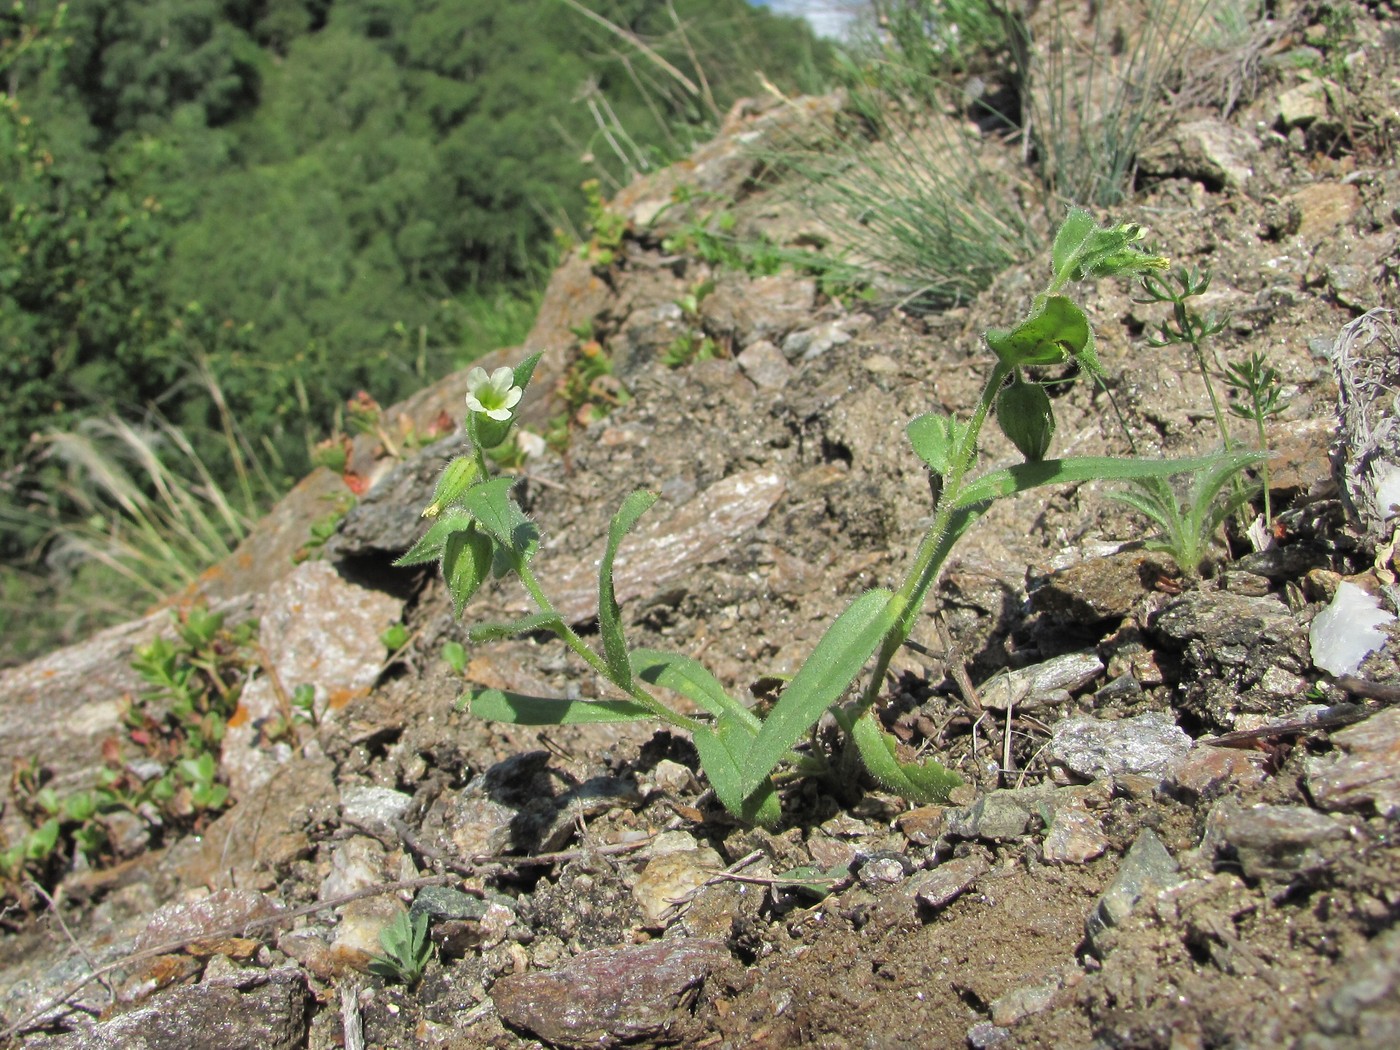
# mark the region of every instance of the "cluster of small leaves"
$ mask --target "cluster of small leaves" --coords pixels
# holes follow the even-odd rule
[[[594,338],[590,329],[585,328],[576,333],[581,342],[555,387],[556,398],[565,406],[563,411],[551,420],[545,437],[548,445],[562,454],[567,449],[575,429],[585,428],[593,422],[606,416],[616,407],[630,400],[630,394],[613,373],[612,360],[602,343]]]
[[[596,270],[607,270],[620,258],[622,245],[629,228],[629,223],[625,217],[609,208],[602,195],[601,185],[598,179],[588,179],[581,185],[585,198],[585,214],[589,237],[580,250],[580,255]]]
[[[372,957],[369,967],[371,972],[387,980],[399,982],[410,989],[417,985],[432,957],[432,944],[428,937],[430,921],[427,912],[411,910],[401,913],[381,931],[379,938],[384,954]]]
[[[251,665],[257,625],[253,620],[226,630],[223,616],[197,605],[175,616],[176,639],[160,638],[136,650],[131,666],[147,684],[140,697],[127,705],[123,718],[125,740],[111,738],[103,744],[104,766],[92,788],[61,796],[44,782],[44,772],[32,763],[18,768],[12,779],[12,792],[33,829],[0,852],[0,879],[15,883],[25,872],[43,877],[55,862],[77,851],[95,865],[114,860],[107,816],[117,813],[133,814],[163,835],[204,824],[228,804],[228,787],[219,780],[218,751]],[[129,758],[132,747],[142,763]]]

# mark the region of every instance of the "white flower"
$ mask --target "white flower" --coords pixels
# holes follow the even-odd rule
[[[476,367],[470,370],[467,377],[469,392],[465,398],[469,411],[482,413],[495,420],[504,421],[511,419],[512,411],[523,395],[523,388],[513,385],[514,373],[510,367],[499,367],[488,376],[484,368]]]

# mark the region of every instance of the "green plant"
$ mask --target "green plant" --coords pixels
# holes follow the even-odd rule
[[[1284,411],[1289,399],[1284,395],[1281,378],[1277,370],[1267,364],[1262,353],[1255,350],[1245,362],[1233,362],[1229,364],[1225,382],[1239,397],[1230,404],[1230,412],[1240,418],[1253,421],[1258,450],[1263,451],[1267,444],[1265,428],[1266,421]],[[1264,507],[1264,522],[1269,525],[1273,520],[1269,480],[1268,459],[1260,461]]]
[[[1139,248],[1142,231],[1134,225],[1098,226],[1086,212],[1073,209],[1058,231],[1052,249],[1052,279],[1018,325],[985,333],[995,357],[978,403],[967,420],[931,413],[915,419],[906,430],[916,453],[942,482],[934,516],[898,589],[873,589],[858,596],[830,626],[764,718],[735,699],[702,665],[682,654],[628,647],[613,586],[613,567],[620,544],[658,497],[641,489],[626,496],[611,524],[598,570],[600,653],[587,644],[552,605],[532,567],[541,540],[537,527],[510,496],[513,478],[489,478],[483,450],[508,438],[514,413],[468,412],[466,432],[472,449],[446,466],[426,514],[435,520],[424,535],[396,564],[439,563],[458,612],[488,576],[509,573],[519,579],[538,610],[514,622],[481,625],[470,632],[476,641],[529,632],[551,632],[622,696],[617,699],[560,700],[493,689],[473,689],[459,701],[479,717],[523,724],[567,724],[654,719],[690,733],[716,796],[731,813],[767,825],[779,820],[778,767],[851,781],[861,763],[882,786],[914,801],[943,801],[961,779],[935,761],[904,761],[875,713],[891,660],[908,636],[955,543],[995,500],[1048,484],[1104,479],[1150,478],[1217,468],[1221,457],[1175,460],[1099,457],[1044,459],[1054,428],[1053,404],[1027,377],[1027,370],[1076,362],[1083,372],[1099,373],[1088,316],[1063,291],[1072,281],[1109,276],[1135,276],[1165,267],[1166,261]],[[972,477],[981,429],[994,408],[999,425],[1025,456],[1025,462]],[[533,374],[538,354],[492,382],[494,392],[510,380],[510,405],[518,403]],[[829,761],[812,731],[827,712],[845,735],[846,745]],[[684,715],[658,697],[657,689],[679,693],[704,714]],[[874,655],[874,663],[865,685],[852,700],[846,696]],[[810,735],[812,748],[801,755],[792,750]]]
[[[886,118],[874,142],[859,134],[835,137],[814,148],[790,147],[779,152],[772,161],[798,173],[793,192],[800,204],[834,234],[830,245],[791,259],[797,267],[818,270],[824,278],[848,287],[871,289],[876,297],[918,309],[936,309],[967,302],[985,289],[996,275],[1038,251],[1044,244],[1025,202],[1035,197],[994,137],[981,135],[972,127],[935,115],[917,118]]]
[[[1080,41],[1081,29],[1062,8],[1056,8],[1043,38],[1034,39],[1022,15],[1003,14],[1018,76],[1022,108],[1020,125],[1031,141],[1037,174],[1046,192],[1046,208],[1057,208],[1060,201],[1111,207],[1120,204],[1131,188],[1139,145],[1154,126],[1174,78],[1180,73],[1186,44],[1191,41],[1208,6],[1195,0],[1149,0],[1148,4],[1126,10],[1120,21],[1101,12],[1093,17],[1092,36],[1087,46]]]
[[[585,211],[589,236],[579,253],[596,269],[605,270],[616,262],[629,227],[628,219],[609,208],[602,195],[601,183],[596,179],[588,179],[581,186],[585,196]]]
[[[1132,479],[1130,490],[1109,492],[1107,497],[1137,510],[1160,528],[1161,532],[1143,542],[1146,549],[1168,553],[1181,571],[1188,576],[1197,576],[1208,561],[1211,542],[1230,516],[1247,503],[1256,488],[1236,484],[1242,470],[1260,461],[1262,455],[1252,452],[1232,453],[1222,452],[1210,466],[1193,473],[1183,493],[1167,478]]]
[[[460,675],[465,673],[468,660],[466,649],[461,643],[454,640],[450,640],[442,644],[441,654],[442,658],[448,665],[454,673]]]
[[[1260,451],[1236,456],[1225,413],[1212,376],[1219,371],[1219,363],[1207,341],[1226,327],[1229,319],[1202,315],[1192,308],[1189,301],[1206,293],[1211,282],[1211,273],[1181,267],[1161,277],[1149,273],[1142,280],[1143,297],[1134,301],[1146,304],[1169,303],[1172,316],[1161,322],[1147,344],[1156,349],[1178,344],[1189,348],[1195,367],[1204,382],[1224,451],[1214,469],[1197,474],[1182,493],[1165,479],[1136,479],[1127,492],[1113,493],[1110,497],[1140,511],[1162,530],[1146,542],[1148,548],[1169,553],[1183,574],[1197,576],[1206,563],[1213,536],[1233,514],[1245,507],[1259,487],[1246,484],[1242,473],[1253,465],[1261,464],[1266,523],[1272,520],[1268,489],[1263,419],[1280,410],[1277,375],[1257,354],[1242,366],[1233,366],[1225,382],[1247,393],[1249,405],[1231,405],[1233,412],[1256,420]]]
[[[402,913],[380,932],[379,939],[385,954],[371,957],[370,972],[389,980],[397,981],[410,988],[417,984],[432,957],[432,944],[428,938],[429,918],[427,912],[410,910]]]
[[[112,860],[108,818],[118,812],[134,815],[166,837],[181,829],[201,827],[229,803],[229,788],[219,781],[218,749],[250,668],[256,623],[252,621],[226,629],[223,616],[197,605],[174,616],[175,638],[158,638],[134,652],[132,666],[147,685],[138,699],[129,702],[124,714],[125,741],[111,738],[103,744],[104,765],[92,787],[61,796],[44,781],[44,771],[31,762],[18,766],[10,780],[17,807],[32,827],[22,838],[0,850],[0,880],[14,884],[25,871],[39,877],[53,856],[79,852],[94,866]],[[123,748],[133,746],[160,771],[136,771],[123,757]]]

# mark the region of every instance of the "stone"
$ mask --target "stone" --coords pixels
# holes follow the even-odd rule
[[[969,1050],[988,1050],[993,1047],[1001,1046],[1011,1039],[1012,1034],[1009,1028],[989,1022],[979,1022],[968,1029],[966,1038]]]
[[[618,949],[599,949],[581,954],[554,971],[502,977],[489,992],[502,1021],[552,1044],[572,1048],[606,1048],[644,1040],[673,1041],[688,1019],[687,1007],[708,975],[731,961],[723,941],[680,938]]]
[[[1164,775],[1174,762],[1191,748],[1191,739],[1167,713],[1149,712],[1132,718],[1110,721],[1084,717],[1066,719],[1054,724],[1046,758],[1058,763],[1079,776],[1092,779],[1123,774]]]
[[[1043,857],[1047,862],[1059,864],[1081,864],[1100,856],[1108,847],[1109,841],[1103,832],[1097,819],[1087,811],[1082,802],[1075,800],[1057,809],[1046,834],[1043,845]]]
[[[1292,128],[1306,126],[1328,115],[1328,105],[1326,85],[1322,81],[1308,80],[1279,94],[1275,102],[1277,123],[1286,131]]]
[[[1359,189],[1355,185],[1330,182],[1314,184],[1295,191],[1284,198],[1284,205],[1297,208],[1299,216],[1297,235],[1310,243],[1353,221],[1361,209],[1362,201]]]
[[[1158,557],[1138,551],[1122,551],[1080,562],[1057,570],[1040,580],[1031,594],[1031,603],[1035,610],[1073,622],[1091,624],[1127,618],[1149,592],[1145,582],[1161,574],[1163,562]]]
[[[370,829],[381,830],[389,829],[393,820],[401,818],[412,803],[412,796],[406,793],[374,785],[348,785],[340,791],[341,815],[344,820]]]
[[[302,684],[314,685],[316,710],[324,722],[356,698],[366,695],[380,673],[387,652],[379,636],[402,616],[401,599],[348,582],[327,562],[311,561],[296,567],[286,578],[273,585],[260,604],[260,640],[270,666],[285,694]],[[277,767],[290,759],[290,748],[270,749],[261,742],[266,725],[284,716],[283,700],[266,672],[253,680],[244,690],[223,742],[222,763],[233,799],[244,798],[270,778]]]
[[[1108,944],[1105,934],[1124,923],[1142,901],[1183,882],[1177,862],[1152,830],[1145,828],[1140,832],[1125,856],[1117,874],[1086,917],[1086,934],[1091,947],[1100,958],[1105,954]]]
[[[1159,640],[1159,649],[1180,652],[1185,686],[1177,705],[1185,712],[1225,731],[1234,730],[1241,715],[1277,715],[1295,704],[1295,697],[1281,697],[1273,690],[1280,672],[1302,676],[1311,668],[1306,624],[1276,595],[1251,597],[1226,591],[1193,590],[1173,599],[1149,621],[1149,631]]]
[[[614,572],[615,595],[620,603],[651,598],[693,579],[703,566],[727,557],[744,535],[764,521],[787,489],[781,475],[757,468],[722,479],[670,513],[656,507],[623,543]],[[569,624],[580,624],[597,616],[597,566],[594,554],[571,559],[560,557],[551,560],[549,592],[554,605]],[[520,614],[534,609],[522,603],[511,611]]]
[[[1263,764],[1266,756],[1260,751],[1196,744],[1170,766],[1164,779],[1164,787],[1171,794],[1185,801],[1208,800],[1227,792],[1237,791],[1260,783],[1264,778]]]
[[[816,282],[813,278],[782,274],[749,278],[734,273],[719,280],[712,293],[702,300],[699,311],[707,331],[740,338],[746,346],[751,341],[778,341],[795,329],[811,320],[816,298]]]
[[[853,335],[839,322],[828,322],[813,327],[795,331],[786,337],[781,345],[782,352],[789,361],[806,363],[812,361],[836,347],[842,346],[851,341]]]
[[[712,848],[707,846],[696,849],[679,850],[655,857],[647,863],[633,887],[632,891],[649,926],[662,928],[668,918],[673,917],[703,885],[725,866],[722,859]]]
[[[1211,832],[1217,854],[1237,862],[1248,879],[1290,883],[1297,877],[1314,875],[1330,862],[1321,849],[1326,843],[1349,838],[1348,828],[1344,824],[1304,806],[1260,805],[1241,807],[1232,802],[1221,804],[1223,811]]]
[[[1333,733],[1331,742],[1341,753],[1310,758],[1307,768],[1307,784],[1310,795],[1319,808],[1330,811],[1356,808],[1372,805],[1381,816],[1391,816],[1400,811],[1400,708],[1387,708],[1361,723]]]
[[[933,869],[918,872],[905,882],[902,891],[914,897],[916,901],[934,910],[941,909],[964,893],[984,874],[990,870],[990,862],[980,853],[974,853],[964,857],[956,857],[942,863]]]
[[[745,376],[761,390],[779,390],[786,386],[795,370],[779,348],[771,341],[764,339],[750,343],[736,358],[737,363]]]
[[[1009,707],[1027,710],[1046,705],[1046,697],[1067,691],[1072,693],[1089,684],[1104,671],[1104,665],[1095,652],[1087,651],[1065,654],[1040,663],[998,675],[978,688],[978,696],[984,707],[1003,712]]]
[[[239,981],[252,983],[243,988],[226,983],[209,983],[165,989],[133,1008],[121,1011],[84,1031],[58,1036],[43,1036],[25,1041],[26,1046],[53,1050],[181,1050],[292,1050],[306,1046],[312,998],[303,975],[293,967],[239,977]]]
[[[1258,139],[1244,128],[1216,119],[1204,119],[1184,123],[1171,128],[1166,135],[1141,151],[1138,158],[1139,170],[1145,174],[1164,176],[1183,176],[1199,180],[1211,186],[1242,189],[1253,174],[1253,162],[1260,148]]]
[[[337,845],[331,853],[330,871],[322,881],[319,890],[319,899],[328,900],[344,896],[384,881],[388,875],[386,868],[386,851],[378,841],[362,835],[356,835]]]
[[[990,1005],[991,1020],[993,1025],[1008,1026],[1051,1007],[1055,999],[1063,989],[1063,982],[1056,977],[1049,980],[1016,987],[995,999]]]
[[[272,918],[286,910],[280,902],[255,890],[223,889],[193,901],[172,903],[159,908],[151,917],[146,927],[133,943],[132,951],[142,951],[160,946],[215,936],[230,936],[226,931],[257,920]]]

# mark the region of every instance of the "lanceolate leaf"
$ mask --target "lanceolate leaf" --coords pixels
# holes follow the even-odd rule
[[[867,711],[853,726],[853,736],[866,767],[882,786],[906,799],[922,804],[947,802],[950,791],[963,783],[962,778],[932,759],[922,763],[906,763],[898,761],[895,739],[881,729],[873,712]]]
[[[956,503],[961,508],[1051,484],[1100,480],[1128,480],[1136,478],[1161,477],[1213,468],[1222,462],[1221,456],[1229,457],[1237,468],[1268,457],[1264,452],[1233,452],[1204,457],[1176,459],[1158,459],[1115,457],[1077,457],[1021,464],[985,474],[963,488]]]
[[[717,717],[727,713],[752,729],[756,733],[761,725],[760,721],[752,712],[726,693],[722,686],[704,666],[686,656],[647,649],[637,649],[629,653],[634,674],[644,681],[679,693]]]
[[[744,757],[741,790],[746,796],[756,790],[793,746],[847,690],[896,620],[889,591],[879,589],[866,592],[849,605],[828,629],[774,707]]]
[[[517,566],[526,564],[538,548],[539,536],[537,527],[519,508],[510,496],[510,490],[514,482],[514,478],[497,478],[472,487],[463,498],[462,503],[499,544]]]
[[[634,721],[655,718],[654,712],[630,700],[573,700],[538,697],[492,689],[468,692],[456,704],[458,711],[469,704],[472,714],[483,719],[523,725],[579,725],[597,723]]]
[[[748,730],[741,728],[736,731],[722,719],[715,729],[701,728],[694,732],[693,739],[704,770],[717,796],[726,809],[743,820],[767,826],[774,826],[781,817],[780,803],[772,779],[765,776],[754,790],[745,792],[739,764]]]
[[[417,542],[412,548],[395,561],[393,565],[401,567],[417,565],[437,561],[441,558],[447,538],[455,533],[471,529],[473,520],[470,514],[459,510],[443,513]]]
[[[599,567],[599,619],[605,659],[613,682],[625,691],[631,687],[632,669],[628,657],[621,619],[621,611],[615,597],[613,579],[613,565],[618,548],[623,538],[657,499],[655,494],[642,490],[635,490],[626,498],[610,525],[607,546]]]

